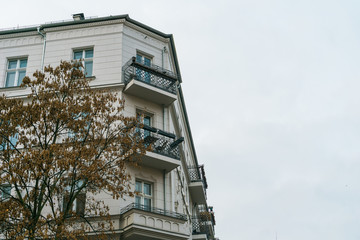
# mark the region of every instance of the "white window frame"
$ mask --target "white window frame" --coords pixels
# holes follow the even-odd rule
[[[93,71],[94,73],[94,60],[93,62],[94,56],[94,47],[85,47],[87,48],[83,48],[73,49],[73,55],[72,59],[75,60],[77,60],[81,62],[84,68],[84,73],[85,77],[92,77],[94,76]],[[92,64],[91,74],[88,75],[86,71],[86,64],[87,62],[91,62]],[[89,51],[87,50],[92,50],[93,54],[91,58],[86,58],[86,51]],[[75,53],[77,53],[78,52],[82,52],[82,57],[79,59],[75,59]]]
[[[25,71],[25,77],[26,75],[26,71],[28,62],[28,58],[26,57],[20,57],[18,58],[9,58],[7,62],[6,73],[4,87],[16,87],[20,85],[19,83],[20,83],[19,77],[20,73],[21,72]],[[14,85],[7,86],[8,84],[8,74],[10,73],[15,73]],[[16,61],[16,68],[13,69],[9,69],[9,63],[13,61]],[[20,67],[21,60],[26,60],[26,67]],[[22,83],[22,78],[21,81]]]
[[[138,61],[138,56],[142,57],[141,58],[141,62],[138,63],[140,63],[144,65],[145,65],[145,58],[148,59],[149,59],[150,63],[150,67],[153,63],[153,59],[154,57],[152,55],[142,52],[138,50],[136,53],[136,61]]]
[[[136,202],[137,197],[139,200],[140,198],[140,205],[144,207],[144,210],[151,210],[151,209],[154,205],[154,200],[153,196],[154,190],[153,183],[146,181],[138,179],[136,179],[135,182],[135,193],[136,191],[135,197],[135,205],[139,204]],[[150,195],[144,193],[144,185],[146,184],[150,186]],[[138,182],[141,186],[141,191],[137,191],[138,190],[136,186]],[[146,205],[145,204],[145,199],[150,200],[150,206]]]

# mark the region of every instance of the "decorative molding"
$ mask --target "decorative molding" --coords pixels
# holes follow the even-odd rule
[[[40,35],[36,35],[32,37],[28,37],[30,36],[24,38],[18,37],[10,39],[8,39],[0,40],[0,49],[15,47],[20,46],[26,46],[37,45],[42,44],[42,39]],[[1,35],[0,38],[1,39]]]
[[[165,38],[158,35],[143,28],[132,23],[126,21],[124,24],[125,26],[129,27],[129,28],[142,33],[155,39],[163,43],[170,43],[170,39],[169,38]]]
[[[101,26],[115,24],[120,24],[126,22],[126,20],[124,19],[118,19],[114,20],[104,21],[88,23],[70,25],[64,26],[54,27],[44,28],[45,32],[53,32],[67,30],[76,29],[80,29],[97,26]]]
[[[122,25],[116,25],[112,25],[96,26],[78,29],[64,29],[61,31],[57,31],[49,32],[48,36],[47,41],[60,41],[64,39],[69,39],[78,38],[100,36],[115,34],[120,34],[122,31]]]
[[[38,35],[37,31],[28,31],[30,32],[26,32],[16,33],[12,34],[0,35],[0,39],[16,38],[19,37],[34,36]]]

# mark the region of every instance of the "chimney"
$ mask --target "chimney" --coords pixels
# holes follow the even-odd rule
[[[73,16],[74,21],[83,20],[85,19],[84,14],[85,13],[79,13],[71,15]]]

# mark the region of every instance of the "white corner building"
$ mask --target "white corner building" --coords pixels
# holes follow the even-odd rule
[[[214,227],[215,219],[212,207],[208,206],[206,194],[207,184],[203,165],[199,165],[196,155],[181,87],[182,81],[174,43],[173,36],[161,32],[123,15],[86,19],[83,14],[74,14],[71,20],[40,25],[36,27],[26,27],[0,31],[0,93],[13,97],[25,97],[30,90],[18,87],[25,75],[30,76],[47,65],[56,66],[63,60],[83,59],[87,77],[91,78],[91,86],[98,88],[111,88],[118,91],[125,100],[125,114],[129,116],[143,115],[144,133],[154,144],[154,151],[146,153],[141,162],[141,168],[127,168],[132,176],[131,184],[141,195],[115,200],[109,195],[99,195],[110,208],[110,213],[116,221],[113,239],[130,240],[182,240],[191,239],[206,240],[215,239]],[[204,215],[212,216],[208,219],[203,219]]]

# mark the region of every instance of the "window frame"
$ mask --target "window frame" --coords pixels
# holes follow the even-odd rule
[[[154,57],[150,55],[137,50],[136,53],[136,62],[146,66],[149,67],[152,65]],[[143,70],[137,69],[136,70],[136,76],[138,80],[148,83],[151,83],[151,75],[150,73]],[[146,59],[150,61],[147,63]]]
[[[80,216],[84,216],[86,207],[86,190],[85,188],[81,190],[80,191],[77,196],[74,200],[70,209],[70,211],[74,212],[75,214]],[[69,195],[71,187],[71,186],[67,185],[64,190],[64,194],[62,197],[62,212],[67,207],[66,205],[69,200]],[[80,180],[75,183],[76,186],[74,187],[77,189],[81,187],[83,183],[83,180]]]
[[[94,73],[93,75],[94,69],[94,47],[92,46],[93,47],[76,48],[72,50],[72,59],[75,61],[79,61],[82,63],[84,70],[84,74],[86,78],[89,78],[94,77]],[[90,62],[92,63],[91,70],[91,74],[87,74],[86,67],[86,63],[90,63]],[[86,51],[88,51],[91,50],[92,52],[92,57],[90,57],[86,58]],[[75,53],[77,53],[80,52],[82,53],[81,58],[75,58]]]
[[[4,85],[5,88],[13,87],[17,87],[21,85],[23,79],[26,75],[26,70],[28,66],[28,56],[24,56],[22,57],[16,57],[8,58],[7,61],[6,71]],[[15,73],[15,74],[12,86],[8,84],[8,77],[10,73]],[[10,62],[13,62],[16,61],[16,67],[14,68],[9,68],[10,66]],[[22,60],[26,60],[26,65],[25,67],[21,67],[21,62]],[[22,72],[24,72],[24,75],[21,80],[19,80],[21,71]]]
[[[139,122],[145,126],[152,127],[153,127],[154,118],[154,114],[152,114],[148,112],[142,111],[144,110],[138,110],[137,108],[136,113],[136,117]],[[151,137],[152,134],[151,133],[149,130],[145,130],[145,129],[138,128],[137,131],[143,135],[143,139],[146,139],[147,137]],[[146,118],[149,122],[149,124],[144,123]]]
[[[134,200],[135,206],[140,208],[146,210],[150,211],[153,207],[154,203],[154,194],[153,196],[154,190],[154,184],[148,181],[146,181],[139,179],[135,179],[135,198]],[[144,192],[144,186],[147,185],[150,187],[150,195],[145,193]],[[139,192],[137,188],[137,183],[140,183],[141,185],[141,189]],[[145,200],[149,200],[150,202],[150,204],[145,204]],[[140,203],[137,202],[137,199],[140,199]]]
[[[3,151],[8,149],[8,145],[9,147],[9,149],[12,150],[16,149],[19,139],[19,133],[17,132],[13,135],[9,136],[8,140],[6,140],[2,138],[0,138],[0,151]]]
[[[136,52],[136,60],[137,62],[149,67],[150,67],[153,62],[154,56],[151,55],[138,50]],[[149,64],[150,65],[146,64],[145,59],[148,59],[149,60]],[[141,59],[141,61],[139,61],[138,55]]]

